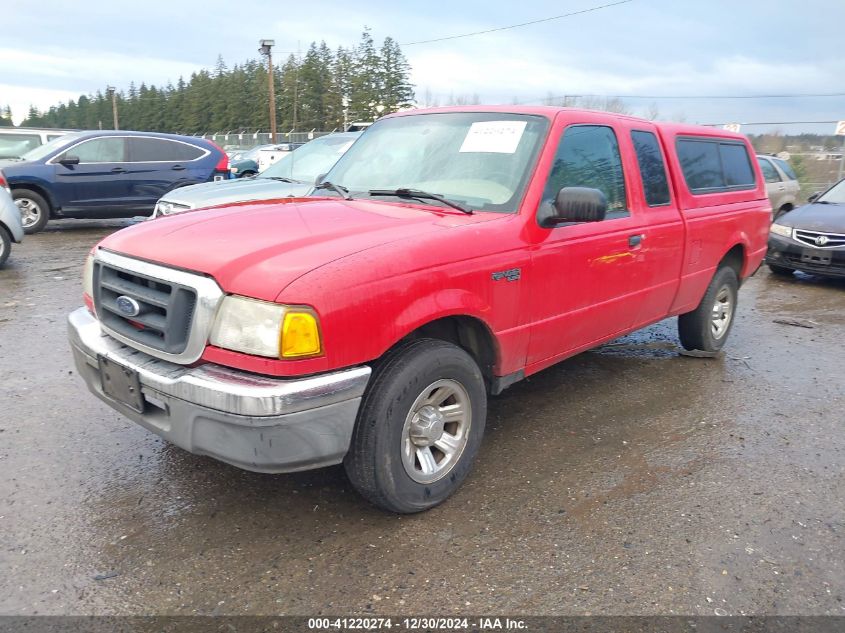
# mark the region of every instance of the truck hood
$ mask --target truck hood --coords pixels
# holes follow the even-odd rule
[[[387,243],[417,237],[423,234],[505,217],[499,214],[481,213],[466,216],[436,207],[425,210],[414,206],[357,200],[351,201],[321,198],[291,198],[260,203],[245,203],[164,217],[132,226],[117,232],[101,241],[98,247],[132,257],[209,275],[227,292],[273,301],[285,287],[303,274],[337,259]]]
[[[194,208],[208,207],[240,202],[259,200],[268,200],[293,196],[303,196],[311,190],[313,184],[307,183],[287,183],[267,178],[244,178],[203,183],[179,188],[165,194],[160,200],[185,205]]]
[[[816,202],[799,207],[783,215],[777,220],[778,224],[805,230],[845,234],[845,204],[833,203],[822,203]]]

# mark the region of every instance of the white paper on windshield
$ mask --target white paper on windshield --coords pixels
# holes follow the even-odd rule
[[[484,122],[476,122],[472,124],[464,140],[459,152],[503,153],[510,154],[514,153],[524,132],[526,121],[486,121]]]

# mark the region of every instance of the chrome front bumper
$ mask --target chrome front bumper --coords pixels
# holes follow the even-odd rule
[[[76,366],[91,391],[110,406],[149,430],[192,453],[207,455],[245,469],[260,472],[291,472],[340,463],[347,452],[361,399],[370,377],[371,369],[365,366],[298,379],[285,379],[260,376],[213,364],[189,367],[154,358],[131,348],[104,334],[99,323],[86,308],[80,308],[68,315],[69,336]],[[137,373],[145,403],[143,413],[106,395],[103,389],[98,357],[103,357]]]

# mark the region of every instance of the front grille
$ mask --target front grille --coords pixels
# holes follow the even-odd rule
[[[803,244],[817,248],[833,248],[845,246],[845,235],[825,232],[821,232],[799,229],[795,229],[793,235],[795,240]]]
[[[97,261],[94,270],[94,297],[96,313],[104,326],[132,341],[167,354],[180,354],[185,351],[190,337],[193,318],[197,302],[197,294],[194,288],[127,270]],[[137,302],[138,314],[130,316],[120,310],[117,301],[119,297],[126,297]]]

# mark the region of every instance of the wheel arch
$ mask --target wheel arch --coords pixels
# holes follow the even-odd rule
[[[447,316],[441,316],[417,325],[393,344],[385,353],[389,352],[398,346],[415,339],[426,338],[441,340],[452,343],[470,354],[478,365],[489,389],[495,378],[495,371],[500,355],[498,341],[487,323],[478,317],[466,314],[452,314]]]
[[[16,183],[10,183],[10,188],[12,192],[23,189],[32,191],[40,195],[47,201],[49,207],[48,211],[51,218],[54,214],[58,207],[48,189],[39,184],[30,182],[18,182]]]

